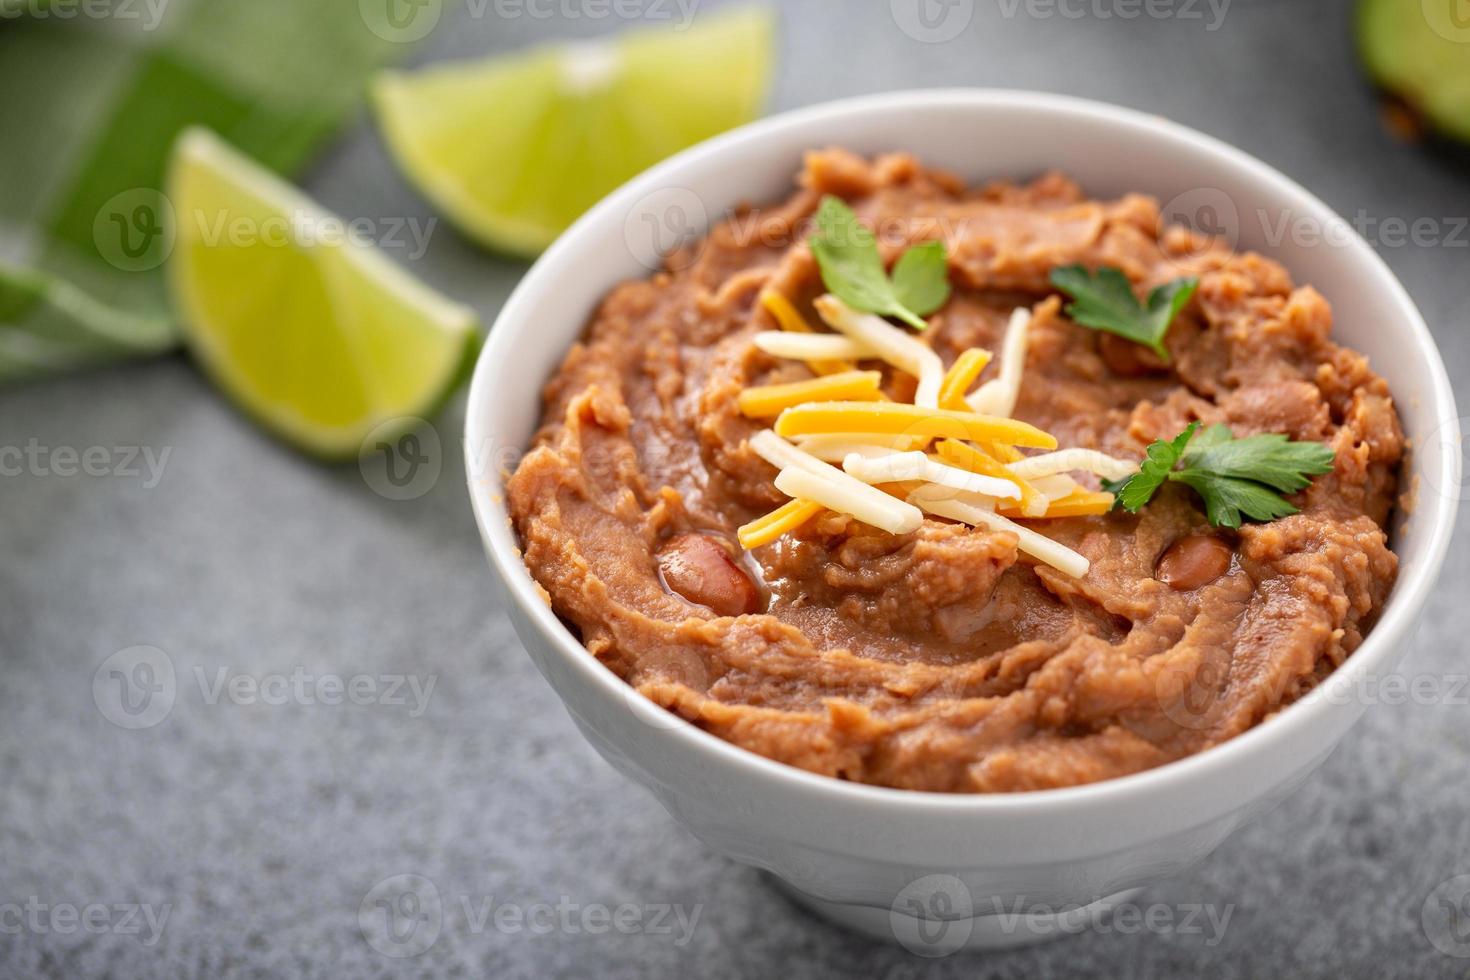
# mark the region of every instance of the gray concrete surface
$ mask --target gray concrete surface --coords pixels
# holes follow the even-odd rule
[[[1457,546],[1402,671],[1438,692],[1426,702],[1380,703],[1302,791],[1186,875],[1148,890],[1137,903],[1166,909],[1175,926],[1098,930],[1019,953],[928,961],[839,932],[796,908],[755,873],[712,855],[588,749],[511,635],[479,547],[453,450],[427,495],[397,502],[375,493],[355,468],[326,469],[277,446],[229,409],[182,357],[0,392],[0,446],[38,446],[42,462],[0,484],[0,977],[500,977],[785,976],[980,977],[1445,977],[1470,975],[1470,934],[1449,932],[1445,913],[1470,871],[1470,710],[1464,685],[1470,563]],[[971,18],[952,41],[923,44],[899,30],[904,0],[784,4],[775,110],[863,92],[936,85],[998,85],[1082,94],[1167,115],[1235,143],[1304,182],[1345,215],[1433,219],[1438,232],[1424,245],[1376,242],[1428,317],[1455,379],[1470,373],[1468,236],[1453,229],[1470,211],[1470,172],[1387,137],[1353,64],[1346,3],[1270,0],[1161,5],[1174,16],[1122,20],[1128,0],[1051,4],[982,0],[935,6]],[[431,212],[395,172],[364,118],[307,178],[310,191],[346,214],[427,219]],[[444,20],[418,59],[503,50],[547,36],[603,33],[614,21],[530,14],[559,8],[445,0]],[[441,226],[414,271],[492,317],[523,267],[484,254]],[[422,955],[407,957],[380,929],[399,874],[432,880],[441,900],[440,931]],[[122,708],[107,670],[157,685],[174,669],[172,709],[151,728]],[[295,671],[373,679],[365,704],[308,704],[290,690]],[[59,447],[104,447],[111,476],[67,476]],[[543,933],[515,920],[542,903],[567,906],[574,926]],[[640,932],[591,934],[578,925],[585,910],[618,911]],[[124,446],[168,453],[159,478],[127,475]],[[1181,919],[1196,904],[1230,916],[1223,935]],[[446,447],[455,447],[463,410],[457,401],[439,422]],[[142,644],[163,652],[132,661],[107,659]],[[698,919],[654,921],[658,905]]]

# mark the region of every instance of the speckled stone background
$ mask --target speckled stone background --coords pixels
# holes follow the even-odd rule
[[[1470,932],[1453,933],[1440,899],[1461,896],[1470,865],[1470,710],[1466,551],[1455,548],[1402,671],[1434,687],[1433,703],[1378,703],[1325,767],[1285,804],[1241,832],[1199,867],[1137,899],[1172,911],[1208,904],[1228,927],[1107,929],[1011,954],[925,960],[839,932],[794,906],[756,873],[712,855],[587,748],[512,636],[474,531],[457,451],[461,404],[441,418],[442,474],[425,496],[398,502],[376,493],[356,468],[324,469],[274,445],[227,407],[182,357],[0,392],[0,446],[168,450],[161,476],[27,474],[0,477],[0,977],[300,977],[987,976],[1466,977]],[[1416,246],[1383,233],[1376,244],[1423,309],[1456,380],[1470,373],[1469,169],[1388,138],[1353,64],[1347,3],[1273,0],[1160,3],[1173,17],[1124,19],[1130,0],[933,0],[931,24],[963,28],[947,43],[922,43],[901,30],[913,1],[785,3],[773,110],[902,87],[984,85],[1079,93],[1165,115],[1244,147],[1309,186],[1346,216],[1434,220],[1436,233]],[[443,1],[443,19],[416,59],[482,54],[556,36],[599,34],[618,25],[579,0]],[[395,172],[365,117],[307,177],[308,189],[344,214],[428,220],[431,212]],[[421,711],[408,687],[367,704],[254,703],[212,691],[220,677],[290,678],[302,674],[435,679]],[[439,226],[414,271],[492,317],[524,268],[486,255]],[[125,730],[108,669],[147,681],[125,654],[93,679],[107,658],[139,645],[158,648],[146,665],[175,671],[172,709],[152,727]],[[383,935],[380,899],[406,880],[422,875],[440,894],[442,929],[421,955]],[[642,933],[512,929],[514,911],[559,904],[641,916]],[[651,921],[657,905],[680,907],[693,925]]]

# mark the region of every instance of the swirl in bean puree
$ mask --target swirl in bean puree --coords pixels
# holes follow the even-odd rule
[[[543,426],[509,482],[508,503],[529,570],[593,657],[656,704],[749,751],[826,776],[891,787],[950,792],[1022,791],[1089,783],[1155,767],[1231,739],[1301,697],[1354,651],[1374,622],[1397,574],[1386,533],[1405,445],[1390,392],[1362,355],[1332,343],[1329,302],[1274,261],[1161,223],[1157,202],[1141,194],[1094,201],[1062,174],[972,188],[901,153],[869,160],[830,149],[810,154],[788,201],[734,212],[705,239],[670,257],[665,272],[613,288],[546,388]],[[912,533],[890,534],[830,510],[746,553],[735,530],[788,501],[748,439],[768,424],[744,416],[736,404],[742,390],[812,377],[805,364],[764,354],[751,339],[778,326],[759,296],[775,290],[807,316],[824,288],[805,238],[819,200],[838,195],[873,229],[888,263],[914,243],[944,239],[953,294],[918,336],[948,365],[973,346],[1000,351],[1008,318],[1018,306],[1032,313],[1016,417],[1055,435],[1060,443],[1138,460],[1152,441],[1171,438],[1192,422],[1327,444],[1334,468],[1289,498],[1299,513],[1233,530],[1213,527],[1190,488],[1169,482],[1144,509],[1029,524],[1089,560],[1088,573],[1074,578],[1019,551],[1017,534],[929,517]],[[1168,330],[1166,362],[1150,350],[1069,321],[1049,274],[1072,264],[1121,269],[1140,292],[1186,275],[1199,287]],[[915,380],[878,363],[885,398],[910,402]]]

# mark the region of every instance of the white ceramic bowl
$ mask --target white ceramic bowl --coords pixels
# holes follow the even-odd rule
[[[1391,385],[1416,452],[1417,502],[1395,537],[1401,575],[1378,625],[1334,677],[1346,689],[1392,670],[1438,572],[1451,535],[1460,483],[1457,413],[1443,364],[1420,314],[1383,261],[1317,198],[1273,169],[1224,143],[1157,117],[1074,98],[996,90],[948,90],[899,93],[832,103],[776,116],[702,144],[650,170],[601,202],[561,238],[528,273],[500,313],[478,364],[468,401],[466,447],[473,507],[491,564],[505,581],[507,610],[525,647],[586,737],[614,766],[651,790],[674,816],[715,851],[772,872],[797,895],[835,919],[926,952],[1029,941],[1057,931],[1042,915],[1022,921],[1001,913],[1021,907],[1043,913],[1102,899],[1184,869],[1207,854],[1242,823],[1278,802],[1324,760],[1364,709],[1358,699],[1335,697],[1303,701],[1229,743],[1161,768],[1094,785],[1015,795],[948,795],[892,790],[829,779],[767,760],[681,722],[638,696],[590,656],[547,606],[522,564],[502,500],[500,464],[526,446],[541,414],[540,390],[607,290],[621,280],[648,275],[655,248],[651,233],[719,217],[740,202],[773,202],[788,194],[805,150],[836,144],[864,153],[901,149],[969,178],[1024,177],[1054,167],[1076,177],[1094,197],[1141,190],[1169,203],[1165,211],[1238,234],[1239,245],[1271,254],[1334,304],[1337,340],[1366,353]]]

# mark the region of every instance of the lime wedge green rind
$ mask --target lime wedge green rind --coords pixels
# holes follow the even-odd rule
[[[536,48],[486,60],[436,65],[416,72],[380,72],[372,88],[378,122],[395,159],[418,188],[465,233],[491,248],[521,255],[536,255],[600,198],[655,163],[691,145],[752,120],[761,112],[769,86],[775,20],[767,8],[760,6],[704,15],[683,31],[671,24],[638,28],[605,40]]]
[[[299,235],[288,230],[301,224],[342,229],[340,220],[206,130],[192,129],[180,136],[170,166],[167,191],[176,213],[176,242],[167,269],[171,292],[189,346],[204,369],[243,410],[292,445],[314,455],[337,460],[357,456],[366,437],[384,424],[430,417],[461,381],[480,344],[474,312],[435,293],[368,243]]]

